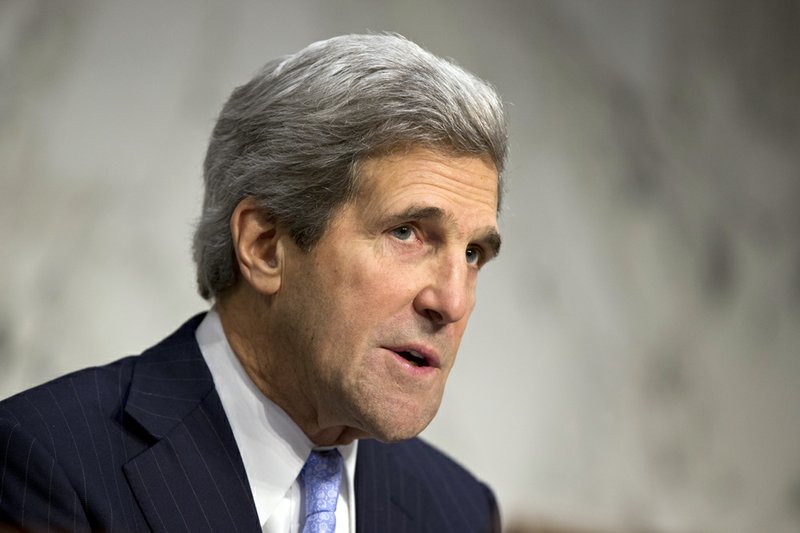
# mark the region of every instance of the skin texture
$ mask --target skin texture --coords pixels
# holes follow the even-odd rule
[[[478,270],[500,250],[497,228],[497,173],[489,158],[451,155],[416,147],[400,153],[368,160],[361,166],[359,194],[336,213],[322,239],[308,252],[298,249],[285,229],[266,218],[249,198],[240,203],[232,216],[231,227],[241,274],[239,282],[216,302],[227,337],[251,379],[266,396],[286,411],[316,445],[344,444],[365,436],[391,442],[414,437],[427,426],[439,408],[446,381],[474,304]],[[397,354],[410,349],[426,355],[426,366],[416,366]]]

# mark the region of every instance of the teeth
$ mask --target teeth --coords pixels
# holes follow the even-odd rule
[[[424,356],[417,352],[412,350],[403,350],[396,353],[412,364],[419,367],[422,366],[429,366]]]
[[[431,365],[427,360],[427,358],[422,354],[413,350],[403,350],[401,351],[395,351],[395,353],[407,361],[416,366],[421,367],[426,367]]]
[[[407,353],[418,359],[424,360],[425,359],[423,355],[419,354],[419,353],[412,350],[408,350]]]

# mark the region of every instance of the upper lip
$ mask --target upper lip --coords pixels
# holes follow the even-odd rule
[[[436,350],[429,346],[416,343],[412,343],[410,344],[404,344],[392,346],[387,346],[386,348],[396,353],[405,352],[409,352],[415,355],[423,357],[428,366],[436,368],[440,368],[440,357]]]

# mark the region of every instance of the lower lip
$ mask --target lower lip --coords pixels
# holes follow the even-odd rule
[[[387,350],[400,365],[409,373],[415,376],[424,377],[433,374],[437,369],[432,366],[417,366],[407,360],[397,353],[391,350]]]

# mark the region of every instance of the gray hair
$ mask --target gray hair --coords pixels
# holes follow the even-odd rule
[[[251,196],[271,219],[286,226],[297,245],[308,251],[322,237],[333,214],[356,194],[359,164],[372,157],[410,146],[429,147],[460,155],[489,155],[501,177],[507,152],[506,126],[501,101],[491,86],[452,63],[435,56],[399,35],[344,35],[312,44],[296,54],[271,61],[248,83],[235,89],[223,108],[212,134],[204,165],[205,194],[202,213],[194,237],[193,247],[199,294],[209,300],[236,282],[238,270],[229,225],[234,208],[244,199]],[[504,183],[498,182],[498,211]]]

